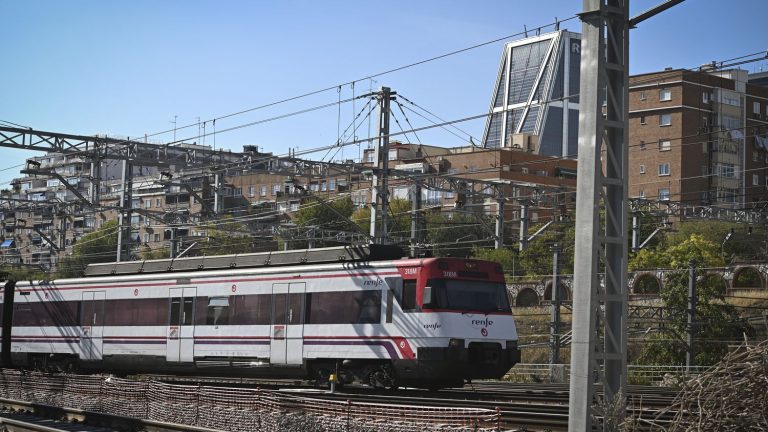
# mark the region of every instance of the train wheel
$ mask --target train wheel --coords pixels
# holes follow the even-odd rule
[[[314,386],[317,388],[329,388],[330,384],[329,380],[331,372],[331,370],[326,368],[320,368],[315,371],[314,376]]]
[[[368,374],[368,384],[375,388],[382,388],[393,389],[397,388],[397,384],[391,366],[386,364],[372,370]]]

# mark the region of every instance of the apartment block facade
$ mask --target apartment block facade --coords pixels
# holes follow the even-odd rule
[[[762,205],[768,197],[768,88],[748,83],[748,72],[739,69],[719,71],[667,70],[630,77],[629,122],[629,193],[631,197],[678,201],[682,204],[712,206],[737,209]]]

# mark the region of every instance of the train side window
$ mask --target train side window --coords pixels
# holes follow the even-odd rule
[[[183,304],[182,325],[192,325],[193,321],[194,311],[194,297],[188,298],[183,298]]]
[[[384,277],[385,281],[388,287],[386,291],[386,312],[385,323],[392,323],[392,319],[394,306],[394,300],[396,297],[399,304],[402,293],[403,279],[400,277]]]
[[[240,295],[232,296],[231,306],[232,312],[230,312],[230,323],[234,325],[267,325],[271,324],[272,294],[260,294],[258,295]]]
[[[33,313],[30,305],[26,304],[17,304],[14,306],[13,321],[13,326],[37,326],[38,324],[36,319]]]
[[[162,326],[167,324],[168,316],[168,300],[164,298],[148,298],[144,299],[129,299],[109,300],[105,302],[104,317],[104,325],[109,326]]]
[[[208,299],[208,303],[206,317],[206,325],[213,325],[217,326],[222,325],[228,325],[230,317],[230,306],[228,297],[212,297]]]
[[[401,302],[401,306],[404,312],[413,312],[418,311],[418,306],[416,302],[416,280],[403,280],[403,286]]]
[[[181,297],[173,297],[170,301],[170,326],[177,326],[181,324]]]
[[[287,300],[288,294],[279,294],[273,294],[273,324],[278,325],[283,325],[287,323]]]
[[[337,291],[308,293],[306,303],[306,324],[377,324],[381,322],[381,290],[362,290],[360,291]]]
[[[291,325],[299,324],[303,324],[304,320],[304,313],[302,309],[303,304],[305,295],[304,293],[289,293],[288,316],[287,323]]]

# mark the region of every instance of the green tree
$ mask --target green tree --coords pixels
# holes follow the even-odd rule
[[[389,202],[388,236],[396,242],[408,243],[410,238],[411,210],[411,202],[407,200],[399,198],[395,198]],[[351,216],[352,221],[358,226],[361,232],[370,233],[370,220],[371,208],[366,206],[356,209]]]
[[[631,268],[655,268],[678,269],[679,271],[665,276],[665,282],[661,295],[669,321],[661,331],[646,338],[639,362],[645,364],[672,365],[682,365],[685,361],[686,346],[684,342],[687,322],[688,288],[688,264],[694,259],[699,267],[718,267],[724,264],[720,254],[720,245],[698,234],[694,234],[669,248],[636,254],[630,264]],[[752,333],[749,325],[741,319],[733,306],[725,303],[725,288],[722,282],[711,277],[703,280],[697,279],[696,331],[697,335],[696,352],[696,364],[707,365],[717,362],[728,351],[728,341],[740,340],[744,333]]]
[[[57,277],[77,277],[82,275],[87,265],[92,263],[111,262],[116,262],[118,233],[118,222],[114,220],[109,220],[101,228],[80,238],[74,245],[72,255],[63,258],[57,265]]]
[[[4,279],[17,281],[24,280],[39,280],[48,278],[45,272],[39,268],[28,266],[14,266],[5,264],[0,269],[0,274],[2,274]]]
[[[490,248],[482,248],[475,246],[472,250],[471,256],[476,259],[500,263],[507,274],[514,274],[516,272],[518,265],[517,263],[519,259],[517,251],[509,248],[494,249]]]
[[[319,197],[310,196],[303,204],[299,211],[295,215],[293,221],[297,226],[305,228],[308,235],[312,235],[311,228],[344,231],[357,231],[357,227],[350,219],[355,209],[353,202],[349,197],[333,200],[326,200]],[[304,240],[291,240],[290,244],[292,248],[303,248],[308,247],[308,242]],[[315,247],[319,247],[334,246],[340,243],[332,241],[314,241]]]
[[[574,248],[575,238],[575,227],[573,222],[565,222],[551,225],[535,239],[529,243],[525,251],[520,253],[520,261],[527,275],[533,276],[548,275],[552,273],[553,267],[553,254],[551,247],[555,244],[560,245],[561,249],[559,256],[561,273],[566,274],[573,273]],[[530,232],[535,234],[542,225],[531,227]]]
[[[492,244],[492,233],[493,223],[488,216],[480,214],[468,214],[454,213],[450,216],[443,213],[434,213],[426,215],[427,233],[427,241],[433,245],[433,253],[437,256],[453,256],[466,257],[472,254],[473,247]]]
[[[209,224],[206,228],[206,237],[203,243],[201,243],[198,249],[198,254],[213,255],[221,255],[245,253],[254,252],[254,247],[249,226],[225,219],[223,223]]]

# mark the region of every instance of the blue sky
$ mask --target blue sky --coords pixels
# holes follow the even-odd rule
[[[581,0],[518,1],[330,1],[146,1],[64,1],[2,0],[0,14],[5,18],[0,30],[5,60],[0,72],[0,119],[46,131],[138,137],[172,129],[175,115],[179,126],[194,124],[191,128],[177,131],[177,137],[197,141],[197,117],[203,121],[338,84],[522,31],[578,14]],[[692,67],[714,60],[722,60],[767,49],[764,26],[768,3],[764,0],[688,0],[631,31],[631,74],[673,67]],[[446,120],[486,113],[504,42],[497,42],[471,51],[355,84],[355,94],[385,85]],[[333,144],[364,104],[358,101],[353,109],[351,103],[329,108],[216,135],[216,148],[239,150],[247,143],[281,155],[289,148],[307,149]],[[217,131],[352,97],[350,84],[306,98],[216,121]],[[13,166],[38,153],[0,148],[0,188],[19,173]],[[424,144],[461,145],[466,143],[441,129],[418,135]],[[459,126],[479,139],[484,121],[472,121]],[[349,147],[325,158],[357,158],[358,147]],[[633,15],[663,0],[633,0]],[[417,128],[428,123],[409,112],[410,123]],[[573,20],[562,26],[580,32],[580,22]],[[746,66],[752,71],[768,67],[768,61]],[[173,131],[151,139],[171,142]],[[368,136],[367,120],[358,131],[359,138]],[[396,111],[403,128],[409,128],[401,114]],[[211,123],[206,123],[206,132],[214,131]],[[206,137],[205,144],[213,144],[213,137]]]

